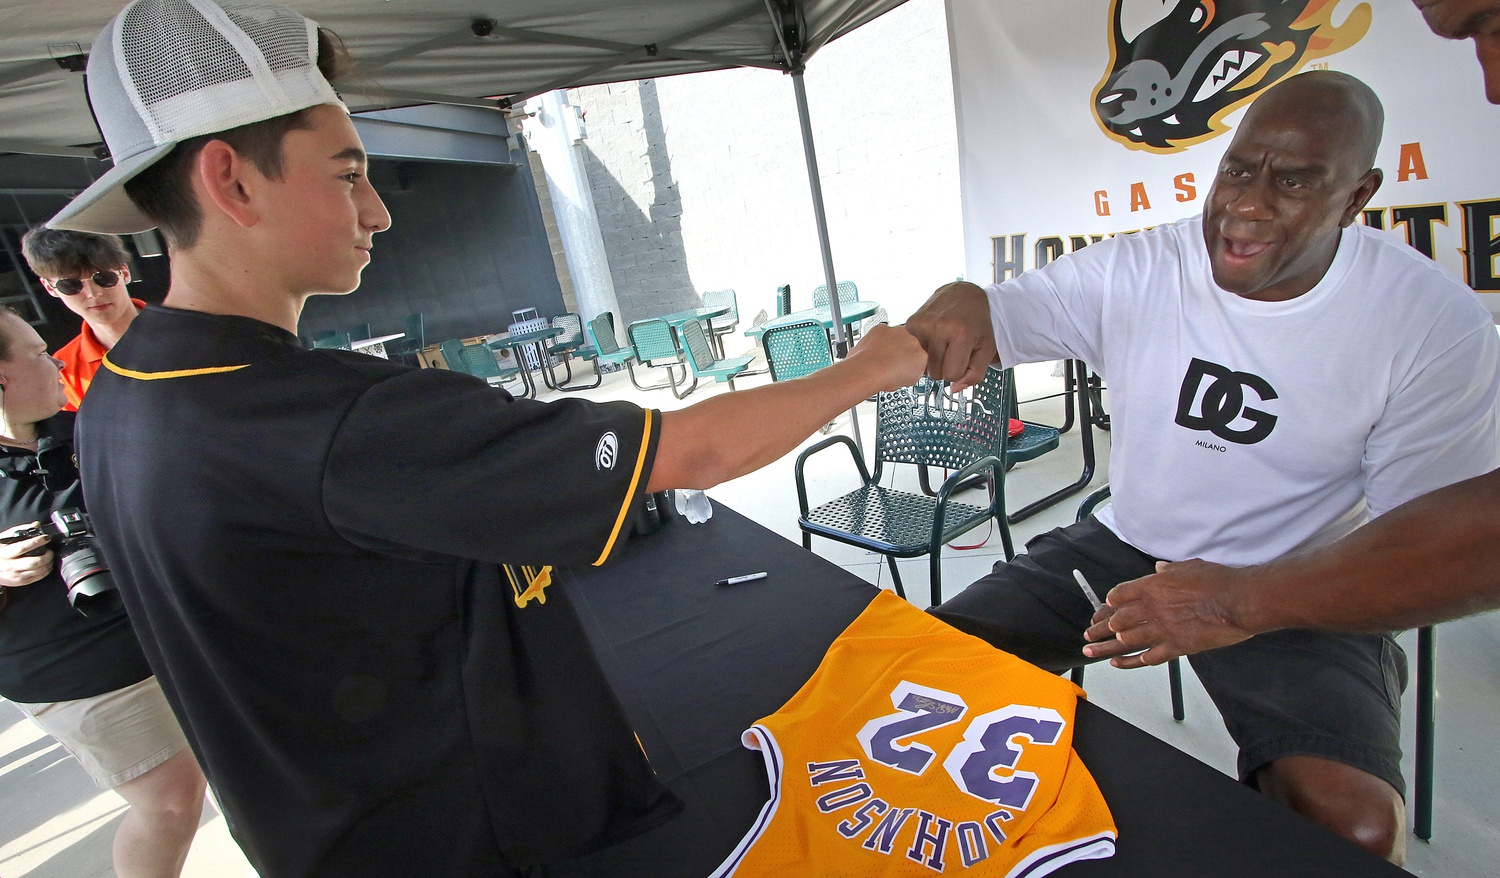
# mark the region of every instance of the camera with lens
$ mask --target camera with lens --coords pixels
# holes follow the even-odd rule
[[[53,512],[49,520],[34,527],[0,538],[0,542],[13,543],[43,535],[51,537],[51,544],[27,554],[40,556],[50,547],[56,552],[58,570],[65,584],[70,605],[86,617],[104,616],[118,611],[122,604],[111,573],[95,545],[90,516],[86,512],[70,507]]]

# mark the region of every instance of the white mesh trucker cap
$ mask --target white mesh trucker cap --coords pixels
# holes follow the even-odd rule
[[[51,228],[130,235],[156,225],[136,208],[124,191],[124,184],[172,150],[180,141],[279,116],[324,103],[341,104],[339,97],[317,69],[317,25],[292,9],[258,0],[134,0],[107,25],[93,44],[87,67],[89,97],[94,115],[113,158],[113,167],[46,223]]]

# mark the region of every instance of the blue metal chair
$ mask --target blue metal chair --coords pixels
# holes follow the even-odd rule
[[[694,377],[695,384],[699,379],[712,377],[717,382],[729,382],[730,390],[734,390],[734,379],[746,373],[754,357],[749,355],[734,358],[722,359],[716,358],[701,324],[696,321],[690,321],[679,328],[687,362]]]
[[[860,300],[856,284],[852,281],[838,281],[837,286],[839,303],[854,302]],[[812,298],[814,307],[828,306],[829,300],[828,290],[826,283],[814,287]]]
[[[499,364],[493,352],[488,346],[481,343],[466,344],[459,340],[454,339],[441,342],[440,349],[450,370],[481,378],[493,385],[502,385],[506,379],[518,377],[521,372],[516,366],[504,367]]]
[[[576,391],[595,388],[601,383],[602,377],[597,371],[597,348],[587,343],[582,318],[577,313],[565,312],[553,318],[550,325],[564,329],[563,333],[550,341],[547,346],[549,353],[562,356],[565,369],[565,376],[562,381],[557,382],[557,389],[561,391]],[[571,363],[574,357],[594,361],[596,365],[594,381],[590,384],[572,384],[572,374]]]
[[[761,338],[771,376],[773,381],[802,377],[832,364],[833,360],[824,328],[818,321],[805,321],[767,329]]]
[[[707,331],[720,356],[724,356],[723,337],[733,332],[738,327],[739,319],[736,292],[732,289],[705,291],[702,295],[703,306],[708,307],[728,305],[730,309],[726,314],[710,319]]]
[[[791,313],[791,288],[789,284],[777,287],[777,317],[784,316]]]
[[[988,521],[996,522],[1007,560],[1015,554],[1004,511],[1003,487],[1007,407],[995,407],[978,393],[968,400],[944,401],[933,384],[925,381],[912,388],[879,394],[877,405],[877,430],[874,473],[868,470],[857,447],[849,437],[833,436],[805,450],[796,460],[795,471],[803,545],[809,549],[814,535],[857,546],[886,556],[897,595],[905,597],[895,559],[929,555],[932,605],[941,603],[941,545]],[[803,471],[809,457],[835,444],[846,445],[864,484],[858,489],[810,510]],[[955,470],[933,497],[880,486],[883,467],[886,463],[945,467]],[[956,502],[950,497],[970,477],[983,474],[993,481],[989,504],[980,506]],[[983,381],[991,397],[1006,403],[1004,373],[992,369]]]
[[[613,371],[622,365],[628,366],[634,361],[635,355],[633,350],[621,347],[615,339],[613,317],[609,312],[604,312],[587,323],[587,331],[592,343],[596,372],[602,364],[614,367]]]
[[[659,317],[631,322],[627,327],[627,337],[635,355],[635,361],[647,367],[666,369],[666,380],[655,384],[643,385],[637,380],[632,367],[627,363],[632,383],[640,390],[670,389],[676,398],[683,399],[696,388],[697,380],[695,376],[691,385],[687,384],[689,368],[670,325]]]
[[[1023,422],[1023,431],[1018,435],[1008,437],[1005,455],[1005,462],[1007,471],[1018,463],[1032,460],[1059,447],[1061,434],[1057,428],[1029,422]],[[1008,411],[1015,407],[1008,402],[1015,399],[1014,369],[1004,369],[1005,396]],[[918,474],[922,491],[930,496],[935,494],[926,468],[920,468]],[[974,392],[984,395],[986,404],[1000,404],[1000,396],[987,389],[986,383],[982,383]],[[1012,525],[1020,520],[1018,516],[1012,515],[1007,519]]]

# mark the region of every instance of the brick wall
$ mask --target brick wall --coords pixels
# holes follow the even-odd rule
[[[611,273],[626,321],[688,306],[704,289],[736,288],[744,323],[762,308],[774,314],[774,289],[791,283],[794,308],[811,306],[811,290],[823,278],[791,79],[766,70],[730,70],[577,89],[570,98],[585,110],[588,136],[583,142]],[[942,0],[913,0],[825,48],[810,60],[805,79],[838,279],[856,281],[864,298],[878,300],[899,321],[917,307],[934,288],[963,272],[957,153],[948,44]]]

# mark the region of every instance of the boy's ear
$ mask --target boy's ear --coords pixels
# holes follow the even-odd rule
[[[195,161],[194,182],[204,214],[217,210],[239,226],[249,227],[258,223],[259,215],[253,197],[255,180],[249,177],[255,174],[254,166],[223,140],[210,140],[201,149]]]

